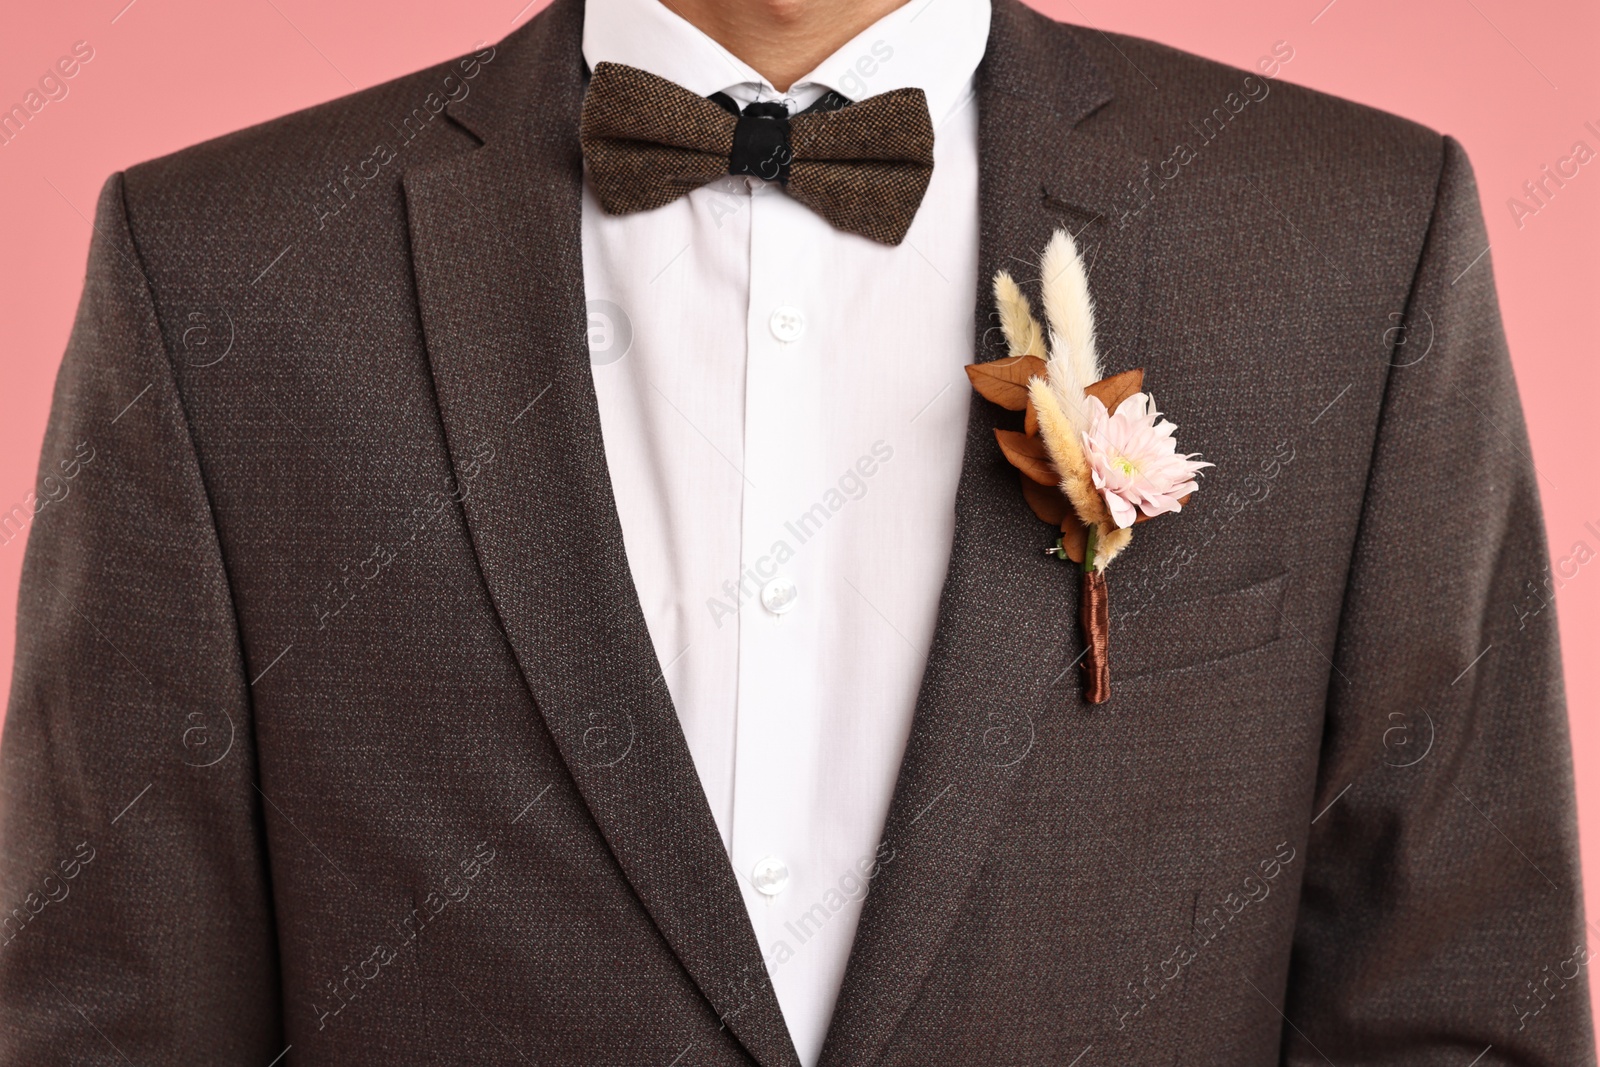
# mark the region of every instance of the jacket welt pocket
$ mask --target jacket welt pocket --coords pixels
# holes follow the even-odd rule
[[[1276,641],[1281,636],[1283,602],[1287,586],[1287,572],[1249,585],[1210,596],[1182,599],[1170,596],[1151,604],[1132,617],[1114,623],[1109,636],[1113,663],[1121,666],[1120,677],[1129,679],[1200,666],[1247,652]]]

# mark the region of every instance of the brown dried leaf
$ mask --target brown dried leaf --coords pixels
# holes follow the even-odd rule
[[[1046,377],[1047,369],[1045,361],[1034,354],[965,366],[965,370],[975,390],[985,398],[1008,410],[1021,411],[1027,406],[1027,385],[1032,377]]]
[[[1025,413],[1024,431],[1028,436],[1035,437],[1039,435],[1039,424],[1037,412],[1030,395],[1026,402]]]
[[[1049,458],[1042,439],[1014,431],[995,429],[995,435],[1006,458],[1029,478],[1043,486],[1055,486],[1059,484],[1059,476]]]
[[[1060,527],[1062,535],[1061,540],[1062,546],[1071,560],[1079,564],[1083,563],[1086,546],[1087,530],[1075,514],[1070,514],[1062,520]]]
[[[1098,398],[1104,404],[1108,412],[1114,413],[1118,405],[1129,396],[1142,391],[1143,369],[1132,369],[1108,377],[1086,387],[1085,394]]]
[[[1039,484],[1024,474],[1020,479],[1024,497],[1036,516],[1041,520],[1052,525],[1061,525],[1067,517],[1072,517],[1076,521],[1070,502],[1058,487]]]

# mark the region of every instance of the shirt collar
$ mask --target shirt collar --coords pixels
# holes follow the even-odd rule
[[[855,102],[894,89],[916,87],[926,92],[931,119],[936,128],[969,96],[972,76],[986,48],[992,0],[911,0],[868,27],[795,83],[786,94],[777,92],[759,73],[658,0],[586,0],[582,52],[590,69],[603,60],[625,64],[668,79],[701,96],[723,91],[742,105],[755,100],[788,100],[791,113],[803,109],[831,89]]]

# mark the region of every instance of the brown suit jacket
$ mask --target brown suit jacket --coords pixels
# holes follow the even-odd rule
[[[588,361],[580,250],[581,4],[560,0],[497,48],[140,166],[108,181],[43,455],[47,505],[28,544],[16,673],[4,735],[0,1064],[281,1064],[794,1064],[794,1052],[645,629],[613,505]],[[1136,40],[1075,29],[999,0],[977,87],[981,124],[981,274],[1028,268],[1056,226],[1080,233],[1112,367],[1143,365],[1190,447],[1217,463],[1191,507],[1145,529],[1111,572],[1113,700],[1092,709],[1079,700],[1075,578],[1053,560],[991,433],[1017,416],[975,400],[940,622],[871,888],[823,1058],[825,1065],[1552,1064],[1592,1063],[1569,760],[1554,620],[1519,599],[1546,559],[1537,490],[1498,316],[1475,186],[1459,144],[1403,120]],[[1002,354],[989,299],[981,293],[974,339],[982,359]]]

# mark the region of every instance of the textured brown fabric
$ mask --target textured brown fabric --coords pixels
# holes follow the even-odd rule
[[[557,0],[466,76],[453,63],[131,169],[105,186],[79,315],[57,387],[42,469],[95,452],[30,529],[16,664],[0,763],[0,1064],[271,1064],[361,1066],[407,1063],[793,1065],[795,1054],[654,654],[624,553],[593,393],[581,266],[581,7]],[[1548,559],[1473,178],[1459,144],[1421,127],[1283,83],[1245,104],[1243,73],[1136,39],[1081,32],[1000,0],[976,87],[980,121],[980,276],[1033,261],[1056,226],[1072,226],[1090,262],[1103,346],[1115,365],[1141,365],[1189,447],[1217,464],[1183,514],[1145,525],[1108,574],[1116,692],[1094,709],[1079,698],[1077,588],[1050,557],[993,434],[1022,417],[974,400],[942,609],[880,856],[823,1055],[824,1067],[991,1063],[1048,1067],[1593,1064],[1570,771],[1554,620],[1507,610]],[[307,204],[344,165],[375,177],[317,210]],[[973,332],[978,359],[1004,355],[986,293]]]
[[[737,119],[722,107],[670,81],[626,65],[604,62],[595,67],[583,102],[580,137],[593,188],[604,211],[620,214],[657,208],[728,173]],[[796,115],[789,120],[792,163],[786,186],[788,193],[839,228],[885,244],[899,245],[912,223],[932,175],[934,135],[923,91],[910,88],[886,92],[833,111]]]

